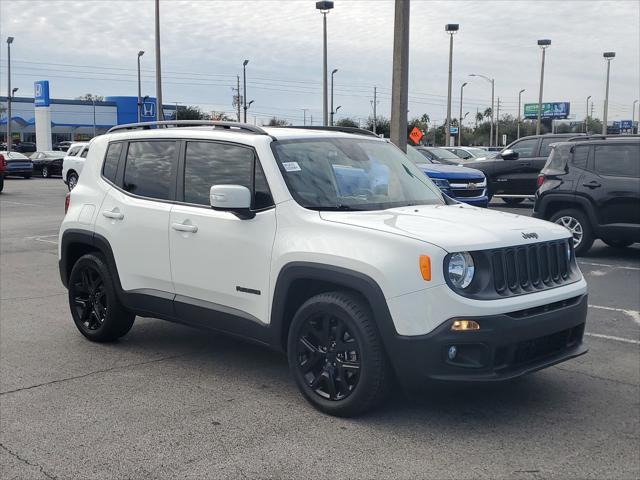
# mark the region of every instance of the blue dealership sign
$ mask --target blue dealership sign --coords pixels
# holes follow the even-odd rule
[[[620,128],[624,130],[629,130],[633,128],[633,124],[632,120],[624,120],[620,121]]]
[[[50,106],[49,87],[49,82],[45,80],[43,81],[38,81],[34,82],[34,103],[35,107],[45,107]]]
[[[141,113],[141,117],[151,118],[155,118],[156,117],[155,106],[155,102],[148,101],[142,103]]]

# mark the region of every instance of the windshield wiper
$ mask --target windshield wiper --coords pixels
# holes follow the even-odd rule
[[[338,204],[339,205],[316,206],[310,206],[306,208],[314,210],[338,211],[363,211],[363,209],[356,208],[350,205]]]

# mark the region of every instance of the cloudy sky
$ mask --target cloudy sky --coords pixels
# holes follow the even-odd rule
[[[544,101],[570,101],[572,113],[580,120],[585,116],[586,97],[591,94],[596,117],[602,116],[606,69],[602,51],[617,51],[612,66],[609,119],[631,119],[632,102],[640,97],[640,0],[595,1],[411,1],[409,108],[411,117],[427,113],[440,124],[446,114],[448,39],[443,27],[447,23],[460,23],[460,32],[454,37],[454,114],[458,112],[460,86],[472,72],[494,77],[503,112],[516,115],[518,91],[524,87],[523,102],[537,102],[541,53],[535,41],[540,38],[552,38],[546,61]],[[313,0],[189,0],[161,0],[163,94],[165,103],[200,105],[202,109],[232,112],[231,102],[237,74],[242,74],[242,60],[248,59],[248,98],[256,101],[249,111],[260,119],[275,115],[301,124],[304,108],[317,122],[321,119],[322,20]],[[154,96],[154,0],[46,0],[1,0],[0,5],[0,91],[6,95],[6,36],[16,37],[12,49],[12,78],[21,95],[32,94],[34,80],[49,79],[54,98],[72,98],[88,92],[103,95],[137,95],[136,54],[143,49],[143,95]],[[378,113],[389,116],[390,106],[394,2],[389,0],[335,0],[335,8],[329,15],[329,69],[337,68],[335,97],[341,116],[365,118],[370,115],[374,84],[379,90]],[[490,84],[478,78],[465,87],[464,112],[481,110],[490,105]]]

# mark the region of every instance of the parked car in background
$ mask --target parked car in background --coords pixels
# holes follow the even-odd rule
[[[461,202],[480,207],[487,207],[488,203],[488,198],[486,194],[486,180],[484,175],[481,171],[460,166],[439,163],[438,160],[430,159],[421,153],[418,148],[411,146],[407,146],[407,155],[416,166],[422,171],[448,196]]]
[[[424,156],[428,159],[437,161],[438,163],[452,165],[459,165],[463,163],[461,158],[449,151],[444,148],[438,147],[431,147],[417,146],[416,149]]]
[[[551,221],[566,227],[573,234],[574,248],[577,255],[583,255],[589,250],[595,239],[599,238],[612,247],[625,247],[640,241],[640,137],[605,138],[556,143],[538,179],[539,188],[536,194],[533,216]]]
[[[38,173],[44,178],[49,178],[53,175],[62,175],[62,168],[63,160],[65,155],[64,152],[54,151],[42,151],[33,153],[30,157],[33,163],[33,167],[34,173]]]
[[[1,153],[0,156],[0,192],[2,192],[4,184],[4,179],[6,167],[6,162],[5,158]]]
[[[478,161],[484,160],[492,158],[496,156],[496,152],[490,152],[481,148],[477,147],[443,147],[444,149],[449,151],[453,153],[460,158],[464,162],[477,160]]]
[[[21,153],[29,154],[36,151],[37,150],[36,145],[35,143],[31,142],[20,142],[18,143],[12,144],[12,151],[15,151]]]
[[[544,135],[523,137],[510,144],[493,158],[485,160],[468,161],[465,165],[483,171],[487,179],[488,185],[488,194],[490,199],[494,196],[501,198],[509,205],[516,205],[527,199],[534,199],[537,186],[537,177],[543,167],[550,152],[552,143],[569,139],[576,136],[576,134],[548,134]]]
[[[33,164],[30,158],[21,153],[13,151],[9,152],[5,151],[0,151],[0,156],[2,156],[7,164],[3,175],[4,177],[11,176],[20,176],[26,179],[31,178],[33,171]]]
[[[69,148],[74,142],[70,141],[62,141],[54,144],[53,145],[53,150],[58,151],[62,151],[66,152]]]
[[[88,152],[89,144],[88,142],[77,142],[79,143],[74,143],[69,147],[63,160],[63,164],[62,177],[64,182],[71,191],[76,186],[79,176],[83,168],[86,156]]]

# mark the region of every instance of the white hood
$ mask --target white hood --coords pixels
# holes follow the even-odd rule
[[[351,225],[400,235],[431,243],[450,252],[479,250],[534,243],[571,237],[565,228],[550,222],[519,215],[465,205],[433,205],[429,206],[405,207],[379,211],[353,212],[340,212],[324,211],[320,212],[321,218],[327,221]]]

